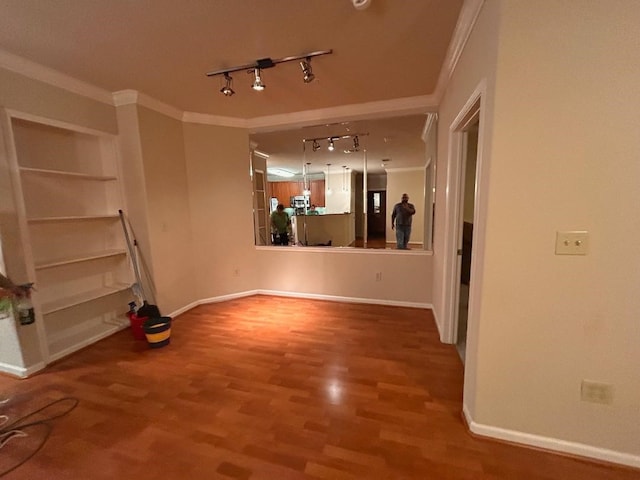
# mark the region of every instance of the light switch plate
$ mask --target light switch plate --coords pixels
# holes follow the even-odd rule
[[[565,232],[557,232],[555,252],[556,255],[586,255],[588,252],[588,241],[589,237],[587,231],[567,231]]]

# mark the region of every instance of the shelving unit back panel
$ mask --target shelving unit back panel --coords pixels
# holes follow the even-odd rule
[[[29,175],[22,175],[22,182],[25,206],[28,218],[72,216],[87,216],[117,213],[121,206],[117,182],[103,182],[63,177],[54,179],[45,176]]]
[[[115,257],[110,257],[45,269],[37,271],[36,286],[39,300],[43,305],[52,303],[62,302],[66,299],[79,297],[103,288],[124,284],[131,284],[131,275],[127,256],[123,255]]]
[[[95,301],[78,305],[74,307],[56,312],[46,317],[45,328],[51,353],[55,354],[70,348],[89,338],[100,335],[111,330],[119,324],[124,324],[126,319],[127,304],[131,296],[126,292],[119,292]]]
[[[29,228],[35,265],[46,263],[57,258],[77,256],[81,257],[88,254],[112,250],[126,249],[124,234],[119,219],[96,219],[76,221],[33,223]]]
[[[107,137],[100,137],[42,124],[14,118],[12,124],[19,165],[23,167],[38,168],[80,173],[91,175],[115,175],[115,167],[112,162],[104,161],[106,155],[113,155],[113,151],[107,146],[114,143]]]

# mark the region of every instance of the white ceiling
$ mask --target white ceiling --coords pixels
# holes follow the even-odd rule
[[[244,119],[339,108],[343,106],[425,97],[435,93],[464,0],[372,0],[368,9],[358,11],[350,0],[0,0],[0,50],[29,60],[110,92],[135,90],[181,111]],[[243,71],[233,73],[235,96],[226,97],[219,93],[224,77],[206,77],[207,72],[251,63],[260,58],[282,58],[332,48],[333,53],[312,59],[316,80],[308,85],[303,82],[301,69],[297,62],[286,62],[262,72],[267,89],[257,93],[250,89],[252,76]],[[390,156],[400,166],[402,155],[389,153],[389,144],[380,139],[389,138],[397,145],[404,136],[395,120],[386,124],[353,124],[352,128],[369,130],[370,153],[377,157]],[[418,122],[414,119],[401,122],[419,137],[424,119]]]

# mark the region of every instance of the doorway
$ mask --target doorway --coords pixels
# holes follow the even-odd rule
[[[468,318],[469,308],[469,293],[471,285],[471,265],[473,246],[473,234],[475,211],[476,174],[478,146],[479,118],[475,118],[473,122],[463,131],[462,174],[461,182],[462,188],[461,221],[458,245],[462,246],[457,250],[460,257],[460,268],[456,342],[456,347],[464,365],[465,362]]]
[[[367,191],[367,242],[368,246],[373,246],[369,244],[381,244],[381,248],[385,248],[386,222],[385,224],[386,214],[386,191],[384,190]]]

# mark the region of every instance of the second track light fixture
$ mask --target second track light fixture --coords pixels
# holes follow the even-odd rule
[[[303,139],[303,150],[305,150],[307,141],[312,143],[312,151],[315,152],[321,148],[318,140],[327,140],[327,151],[332,152],[336,149],[335,143],[336,141],[346,139],[353,139],[353,148],[342,150],[346,153],[351,153],[358,152],[360,148],[359,137],[368,135],[368,133],[358,133],[354,134],[341,135],[326,137],[322,137]]]
[[[265,58],[257,60],[250,64],[213,71],[206,74],[208,76],[224,75],[226,83],[224,87],[219,91],[226,96],[231,96],[235,93],[232,87],[232,78],[229,73],[245,70],[249,73],[254,75],[254,80],[252,87],[255,91],[260,91],[264,90],[266,86],[263,81],[261,75],[261,71],[265,69],[274,67],[280,63],[295,61],[300,61],[299,63],[302,69],[304,83],[310,83],[316,78],[312,71],[311,62],[312,57],[331,54],[332,50],[325,50],[312,52],[301,55],[281,58],[277,59]]]

